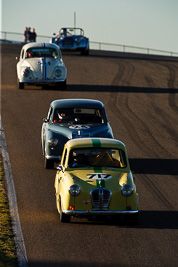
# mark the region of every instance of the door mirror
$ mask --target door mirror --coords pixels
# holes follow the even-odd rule
[[[45,119],[44,117],[43,122],[47,123],[49,121],[46,117]]]
[[[62,166],[59,166],[56,168],[58,171],[62,171],[63,170]]]

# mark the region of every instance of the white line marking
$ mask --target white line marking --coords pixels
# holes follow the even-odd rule
[[[12,227],[16,246],[16,250],[18,259],[18,265],[21,267],[27,267],[28,265],[28,260],[27,258],[25,246],[22,232],[21,227],[18,211],[16,196],[15,189],[11,167],[5,139],[5,136],[3,128],[1,118],[1,114],[0,116],[0,148],[2,155],[4,168],[5,176],[5,180],[7,188],[9,205],[10,212],[12,223]]]

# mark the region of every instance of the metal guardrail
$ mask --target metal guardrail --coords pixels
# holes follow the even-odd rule
[[[176,52],[161,50],[149,48],[140,47],[127,45],[110,43],[100,42],[94,41],[90,41],[90,48],[92,49],[101,50],[105,50],[121,52],[128,52],[146,54],[162,55],[166,55],[178,57],[178,52]],[[23,43],[24,42],[23,40],[24,36],[23,33],[10,32],[4,31],[0,31],[0,39],[4,41],[8,41],[11,40],[11,42],[19,42]],[[37,35],[37,41],[42,42],[49,42],[52,37],[52,36]],[[20,37],[21,35],[21,39]]]
[[[107,47],[109,47],[107,46],[114,48],[111,50],[114,50],[124,52],[134,52],[148,54],[162,55],[166,55],[178,57],[178,52],[174,52],[162,50],[155,49],[149,48],[140,47],[127,45],[117,44],[108,43],[98,42],[91,42],[90,40],[90,43],[97,44],[99,46],[99,50],[105,50],[101,48],[105,47],[103,46]]]

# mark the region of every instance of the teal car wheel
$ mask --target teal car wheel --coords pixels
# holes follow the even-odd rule
[[[54,167],[54,162],[51,160],[49,160],[45,158],[45,168],[48,169],[53,169]]]

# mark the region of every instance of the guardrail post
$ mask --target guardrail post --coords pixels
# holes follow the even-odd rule
[[[6,41],[6,36],[7,32],[4,32],[4,38]]]

